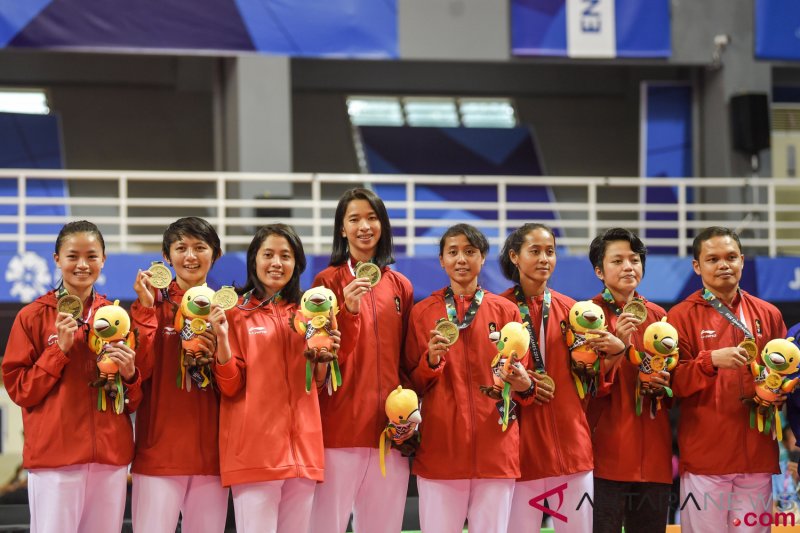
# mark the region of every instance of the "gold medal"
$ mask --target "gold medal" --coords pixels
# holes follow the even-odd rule
[[[82,316],[83,306],[79,297],[72,295],[65,295],[58,299],[57,304],[57,311],[70,314],[74,319],[78,320]]]
[[[454,323],[448,320],[442,319],[436,324],[434,329],[442,336],[446,338],[448,346],[452,346],[457,340],[459,336],[459,331],[458,326]]]
[[[776,390],[781,386],[783,381],[783,377],[779,374],[774,373],[770,373],[766,378],[765,382],[766,386],[770,389]]]
[[[236,306],[239,297],[232,286],[223,286],[216,292],[212,298],[211,302],[220,306],[225,311],[229,310]]]
[[[315,329],[319,330],[324,328],[328,320],[327,316],[322,315],[318,315],[313,317],[310,323]]]
[[[150,278],[150,282],[152,286],[159,289],[163,289],[168,287],[172,280],[172,273],[161,261],[154,261],[148,271],[152,273]]]
[[[652,370],[658,372],[662,371],[665,368],[666,364],[665,358],[662,356],[654,356],[651,358],[650,365]]]
[[[540,383],[544,383],[549,385],[553,394],[555,391],[555,383],[552,377],[551,377],[545,373],[539,373],[538,376]]]
[[[647,317],[648,313],[645,304],[640,300],[634,299],[625,305],[622,310],[623,313],[629,313],[634,315],[640,322],[644,322]]]
[[[355,269],[355,277],[360,278],[368,278],[371,286],[373,287],[377,285],[381,278],[381,272],[379,267],[373,263],[366,262],[358,263]]]
[[[190,321],[190,328],[193,333],[198,335],[204,332],[207,328],[206,321],[202,318],[196,318]]]
[[[751,363],[756,360],[758,353],[758,347],[756,343],[751,339],[746,339],[740,343],[737,347],[744,348],[747,353],[747,364]]]

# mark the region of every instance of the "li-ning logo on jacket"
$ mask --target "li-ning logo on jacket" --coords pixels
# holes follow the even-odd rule
[[[173,327],[167,326],[166,325],[163,329],[163,335],[165,336],[169,336],[176,335],[176,331]]]
[[[47,345],[50,346],[54,344],[58,339],[58,334],[52,334],[48,337],[47,341]]]
[[[249,334],[252,335],[267,334],[266,328],[262,326],[253,326],[248,329]]]
[[[717,335],[715,330],[705,330],[701,329],[700,334],[701,339],[712,338],[716,338]]]

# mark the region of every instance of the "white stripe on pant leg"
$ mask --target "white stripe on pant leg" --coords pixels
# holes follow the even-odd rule
[[[386,454],[386,478],[381,475],[378,449],[369,449],[369,456],[366,474],[356,494],[353,509],[353,522],[354,530],[358,532],[381,533],[396,533],[401,530],[407,496],[409,472],[409,465],[408,458],[402,456],[399,451],[392,449]]]
[[[278,525],[278,512],[281,496],[283,480],[237,484],[231,487],[233,498],[237,533],[276,533]]]
[[[75,465],[66,467],[51,469],[33,469],[28,472],[28,484],[29,502],[31,514],[31,533],[48,533],[56,531],[77,531],[78,529],[84,503],[84,491],[85,483],[88,472],[88,465]]]
[[[423,478],[418,476],[417,481],[419,496],[419,510],[422,533],[461,533],[467,516],[470,493],[470,480],[466,479],[454,480],[435,480]]]
[[[112,532],[121,531],[124,513],[127,489],[127,466],[104,465],[93,463],[88,465],[84,508],[78,531],[82,533],[94,533],[100,531],[108,531]]]
[[[345,531],[353,506],[357,489],[366,473],[369,457],[369,448],[325,448],[325,481],[316,485],[312,511],[310,532],[315,533],[341,533]]]
[[[133,473],[132,500],[132,520],[134,533],[174,533],[177,526],[181,508],[189,482],[189,476],[151,476]]]
[[[228,507],[228,497],[229,491],[227,487],[223,487],[219,476],[197,475],[191,475],[189,480],[181,511],[182,531],[186,533],[224,533]]]
[[[593,512],[592,503],[594,499],[594,489],[593,471],[586,471],[564,476],[549,478],[546,484],[548,490],[565,484],[568,485],[562,494],[564,499],[560,512],[567,518],[566,522],[553,519],[555,533],[591,533],[593,529]],[[557,502],[557,495],[548,502]]]
[[[721,475],[715,476],[697,475],[686,472],[681,476],[680,489],[680,517],[682,530],[694,533],[716,533],[726,530],[728,498],[733,489],[733,475]]]
[[[287,479],[283,484],[278,514],[278,533],[308,533],[316,483],[317,482],[304,478]]]
[[[509,517],[515,483],[515,479],[472,479],[470,483],[470,491],[468,511],[468,522],[473,531],[505,533],[508,529]]]
[[[545,492],[545,479],[536,479],[538,480],[521,481],[515,482],[508,529],[508,533],[539,533],[543,517],[543,512],[529,504],[530,500]]]

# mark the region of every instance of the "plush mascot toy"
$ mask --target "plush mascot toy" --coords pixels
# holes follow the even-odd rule
[[[493,333],[490,337],[497,344],[498,352],[491,363],[494,382],[492,386],[484,386],[480,387],[481,392],[495,399],[502,400],[503,407],[501,420],[502,430],[506,431],[510,414],[511,393],[510,385],[501,379],[499,373],[501,367],[508,373],[512,364],[516,362],[524,362],[527,355],[530,343],[530,334],[525,324],[517,322],[511,322],[502,327],[498,335]]]
[[[308,289],[302,296],[299,309],[290,321],[291,328],[296,332],[304,335],[306,340],[307,348],[305,355],[307,359],[305,388],[307,393],[311,391],[312,373],[312,363],[320,362],[329,364],[329,377],[332,390],[336,391],[342,382],[337,356],[333,349],[333,340],[330,336],[331,330],[338,329],[336,317],[339,311],[336,295],[329,289],[323,286]]]
[[[201,351],[200,335],[210,327],[206,320],[210,312],[212,300],[216,291],[204,285],[189,288],[185,293],[175,316],[174,325],[175,330],[180,332],[182,348],[178,375],[176,381],[178,387],[190,391],[193,380],[202,391],[212,384],[212,374],[209,364],[214,356]]]
[[[759,432],[771,434],[774,420],[774,437],[782,441],[782,428],[779,413],[779,408],[775,403],[778,398],[779,393],[791,393],[795,388],[800,378],[789,378],[788,376],[797,372],[800,367],[800,350],[793,342],[793,338],[787,339],[773,339],[766,344],[761,354],[764,366],[755,361],[750,364],[750,368],[755,380],[755,396],[751,407],[750,422],[751,429],[757,427]]]
[[[650,417],[654,419],[657,411],[661,409],[661,397],[665,394],[671,398],[673,394],[670,388],[654,389],[649,386],[653,373],[664,371],[670,372],[677,366],[679,358],[678,345],[678,333],[672,325],[666,322],[666,317],[662,317],[661,321],[650,324],[643,333],[644,352],[639,352],[631,345],[628,350],[628,358],[631,363],[639,367],[639,373],[635,393],[635,402],[637,416],[642,414],[643,395],[652,396],[650,407]]]
[[[579,396],[582,400],[588,394],[594,394],[597,390],[600,371],[600,360],[597,353],[585,342],[593,335],[586,333],[590,330],[606,330],[604,313],[600,307],[591,301],[578,301],[571,308],[569,312],[569,325],[562,322],[562,330],[565,335],[571,358],[571,370]]]
[[[107,356],[106,349],[108,345],[121,342],[135,350],[136,346],[136,333],[131,330],[131,323],[128,313],[119,304],[119,300],[115,300],[113,305],[104,306],[98,309],[95,315],[89,337],[89,345],[98,356],[97,360],[98,378],[92,385],[99,388],[97,408],[101,411],[107,411],[107,398],[114,400],[114,411],[118,414],[123,413],[125,401],[123,384],[117,364]]]
[[[385,411],[389,422],[379,438],[379,450],[380,466],[383,477],[386,477],[385,458],[387,444],[398,449],[403,456],[411,456],[419,445],[419,435],[416,429],[421,420],[417,394],[412,390],[399,386],[389,394],[385,403]]]

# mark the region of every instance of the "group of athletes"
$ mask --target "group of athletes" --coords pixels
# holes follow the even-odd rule
[[[351,515],[355,532],[399,532],[402,524],[410,470],[408,458],[391,449],[382,476],[377,442],[387,423],[383,402],[399,384],[420,395],[422,420],[412,471],[418,478],[420,527],[428,533],[461,532],[467,519],[470,530],[480,532],[539,532],[544,507],[534,504],[545,495],[557,532],[665,531],[672,479],[672,432],[667,408],[635,413],[638,368],[625,358],[630,346],[641,350],[644,328],[665,317],[678,330],[680,364],[671,372],[654,372],[649,391],[669,408],[671,399],[660,392],[668,387],[680,406],[679,426],[681,495],[725,494],[749,504],[771,501],[771,474],[778,471],[778,443],[748,426],[749,409],[740,399],[754,393],[743,340],[750,339],[759,347],[787,333],[778,309],[738,288],[744,260],[737,234],[715,226],[699,232],[693,243],[694,267],[704,286],[667,313],[636,290],[645,274],[647,250],[636,234],[621,228],[610,229],[591,241],[590,258],[601,289],[593,301],[602,308],[606,323],[585,341],[601,357],[596,392],[580,398],[563,329],[575,300],[547,287],[557,263],[556,236],[547,225],[528,223],[509,234],[498,260],[511,287],[500,295],[487,292],[478,281],[490,247],[484,234],[468,224],[456,224],[445,231],[440,242],[440,263],[450,283],[415,304],[412,283],[390,266],[394,261],[390,220],[382,200],[367,189],[352,189],[342,195],[336,209],[330,265],[317,274],[312,285],[329,287],[339,300],[338,328],[330,330],[341,371],[341,387],[329,392],[325,362],[314,362],[317,387],[305,388],[306,340],[289,325],[301,299],[300,277],[307,265],[302,242],[292,227],[273,223],[257,230],[247,252],[247,278],[234,309],[212,305],[208,329],[197,336],[200,355],[210,362],[211,384],[183,382],[182,333],[174,318],[186,290],[203,285],[222,248],[214,227],[197,217],[180,218],[163,232],[163,257],[175,274],[166,289],[155,288],[150,270],[141,270],[133,281],[137,299],[129,310],[139,341],[105,346],[105,355],[117,364],[126,400],[123,413],[98,409],[96,351],[87,341],[94,313],[111,302],[93,289],[106,259],[103,237],[95,225],[85,220],[64,225],[55,244],[54,259],[63,276],[60,285],[22,309],[14,322],[2,364],[4,386],[23,414],[32,531],[121,531],[129,464],[132,475],[132,521],[135,532],[173,533],[180,518],[183,532],[223,532],[231,489],[238,532],[344,532]],[[514,412],[507,430],[501,429],[499,403],[480,391],[494,376],[490,363],[499,349],[490,335],[510,322],[525,322],[531,335],[531,357],[498,373],[512,392]],[[681,516],[686,532],[715,532],[730,527],[729,508],[685,506]],[[83,303],[80,317],[58,309],[60,298],[74,295]],[[369,262],[381,269],[378,284],[356,274],[357,265]],[[434,327],[443,317],[458,326],[455,343]],[[646,318],[624,310],[633,299],[646,306]],[[768,531],[758,525],[737,530]]]

